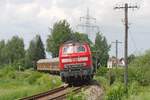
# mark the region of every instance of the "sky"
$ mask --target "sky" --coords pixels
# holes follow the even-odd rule
[[[17,35],[22,38],[23,38],[25,43],[25,47],[28,48],[30,42],[36,34],[40,34],[45,45],[46,43],[47,36],[51,33],[50,32],[48,27],[52,28],[54,23],[60,21],[58,20],[66,19],[69,23],[71,27],[74,31],[81,31],[81,29],[77,28],[78,24],[82,23],[79,19],[81,17],[86,15],[87,8],[89,8],[89,12],[90,16],[96,18],[96,23],[91,23],[96,25],[99,26],[99,29],[102,34],[106,37],[109,44],[112,44],[110,54],[111,56],[116,54],[115,53],[115,44],[111,43],[116,40],[123,42],[122,44],[119,44],[119,56],[122,57],[124,53],[124,10],[123,9],[117,10],[112,9],[116,6],[123,6],[125,2],[126,3],[130,5],[138,5],[140,9],[130,9],[129,12],[129,54],[133,53],[136,54],[140,54],[144,52],[146,50],[150,49],[150,45],[147,44],[150,43],[150,10],[149,12],[150,6],[150,0],[0,0],[0,40],[7,40],[11,38],[12,36]],[[90,33],[90,36],[95,36],[95,31],[94,33]]]

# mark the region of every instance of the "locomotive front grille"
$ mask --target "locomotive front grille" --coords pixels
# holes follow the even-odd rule
[[[83,66],[85,65],[83,64],[67,64],[65,65],[64,66],[64,70],[66,71],[70,70],[68,71],[78,71],[85,68]]]

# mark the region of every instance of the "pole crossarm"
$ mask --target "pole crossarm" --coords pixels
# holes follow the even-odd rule
[[[122,6],[118,7],[114,7],[114,9],[125,9],[127,7],[124,6],[120,7]],[[136,8],[140,8],[136,5],[134,6],[128,6],[128,8],[133,8],[131,9]]]

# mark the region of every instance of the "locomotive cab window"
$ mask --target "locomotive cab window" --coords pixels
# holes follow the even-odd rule
[[[63,54],[68,54],[73,53],[74,49],[73,51],[73,46],[67,46],[63,48]]]
[[[77,47],[77,52],[85,52],[85,47],[84,46],[81,46]]]

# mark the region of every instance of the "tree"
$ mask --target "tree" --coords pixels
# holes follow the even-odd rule
[[[67,41],[72,39],[72,33],[69,23],[65,20],[61,20],[63,21],[56,22],[53,27],[53,29],[51,35],[48,36],[47,43],[47,51],[51,52],[52,53],[52,57],[58,57],[59,47],[61,44]]]
[[[110,44],[109,46],[106,39],[102,34],[98,33],[96,35],[95,44],[93,49],[94,53],[94,60],[95,64],[105,66],[107,65],[107,61],[109,57],[109,54],[108,53],[110,49]],[[96,57],[97,59],[97,64],[96,61]]]
[[[37,41],[36,46],[37,50],[36,48],[37,52],[37,60],[42,59],[44,59],[46,55],[45,52],[44,44],[43,43],[39,34],[38,36],[37,34],[36,39],[37,40],[36,43]]]
[[[40,35],[36,35],[36,37],[32,40],[31,41],[28,49],[26,54],[25,61],[25,67],[27,68],[34,67],[35,69],[35,66],[36,62],[40,59],[44,59],[45,57],[45,51],[43,43],[41,39]]]
[[[80,32],[76,32],[72,34],[72,40],[78,41],[81,42],[87,42],[90,46],[93,45],[92,41],[89,39],[87,34],[79,33]]]
[[[5,49],[6,45],[4,40],[3,40],[1,41],[0,42],[0,65],[2,65],[6,63],[6,53]]]
[[[18,37],[19,36],[13,36],[11,40],[7,40],[9,41],[7,42],[5,50],[7,59],[6,58],[7,61],[6,62],[10,64],[17,63],[23,63],[23,60],[25,56],[24,43],[23,39]]]
[[[132,61],[135,61],[133,60],[137,57],[133,54],[132,54],[128,56],[128,61],[129,65]]]

